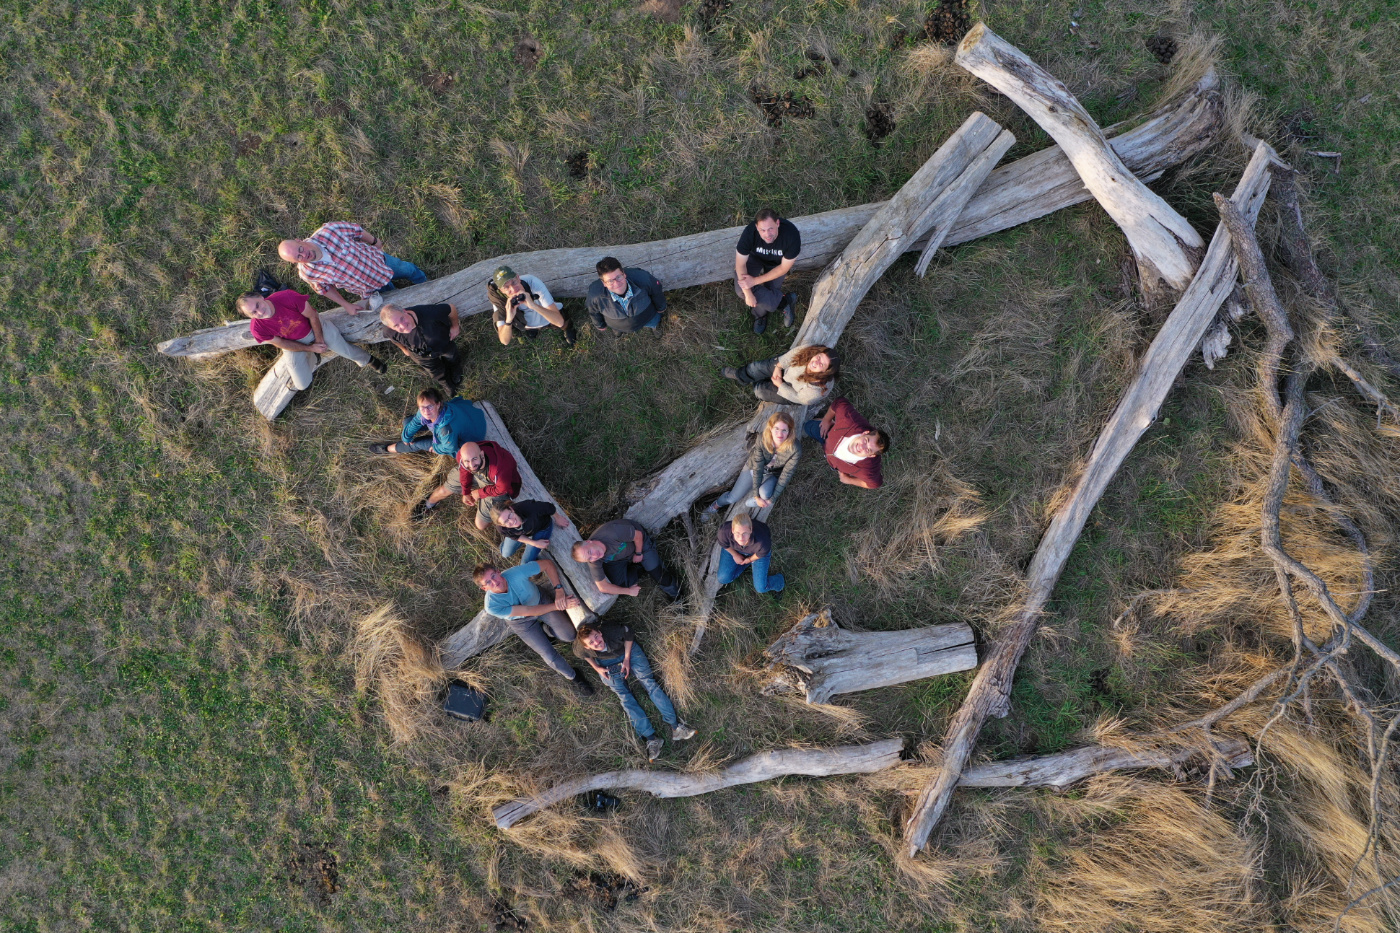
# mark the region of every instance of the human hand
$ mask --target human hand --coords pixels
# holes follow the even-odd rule
[[[326,343],[318,341],[310,345],[310,350],[315,353],[322,354],[329,352],[329,348]]]
[[[557,610],[562,611],[568,609],[568,602],[569,598],[563,589],[555,589],[554,605]]]
[[[757,306],[757,299],[754,295],[751,290],[745,288],[744,293],[745,304],[750,308],[753,308]]]
[[[630,658],[625,658],[620,667],[620,671],[621,675],[624,680],[631,674],[630,662]]]
[[[569,522],[566,516],[562,513],[556,511],[553,517],[554,524],[559,528],[563,528],[568,527]]]
[[[643,561],[643,556],[640,552],[632,556],[631,561],[633,563],[639,563]]]
[[[633,597],[639,596],[640,592],[640,585],[634,585],[625,589],[626,594]]]
[[[370,303],[368,297],[352,304],[344,305],[345,309],[349,314],[354,315],[360,311],[368,308]]]
[[[783,371],[780,366],[775,368],[770,378],[770,380],[775,387],[781,387],[783,380]]]
[[[472,500],[470,496],[464,493],[462,498],[464,505],[469,506],[472,504]]]
[[[449,338],[453,340],[457,339],[460,334],[461,329],[459,325],[453,325],[450,329],[449,334]]]
[[[772,500],[757,496],[755,498],[755,502],[759,508],[766,508],[772,505]]]

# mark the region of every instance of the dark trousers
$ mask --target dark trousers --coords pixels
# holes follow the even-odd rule
[[[753,388],[755,396],[763,401],[781,403],[787,403],[770,381],[777,364],[777,357],[765,360],[753,361],[738,369],[737,381]]]
[[[529,646],[548,666],[567,679],[574,680],[575,672],[570,663],[560,655],[551,642],[550,636],[564,642],[572,642],[575,637],[574,625],[566,613],[557,609],[536,617],[509,618],[508,624],[513,633]]]
[[[761,318],[774,311],[781,303],[784,295],[783,284],[785,279],[785,275],[755,286],[751,289],[757,301],[756,306],[749,309],[755,318]],[[735,288],[736,293],[740,298],[744,297],[743,291],[736,279]],[[750,275],[763,274],[750,271]]]
[[[455,351],[452,355],[426,358],[414,357],[415,362],[451,397],[458,393],[462,377],[462,361]]]
[[[635,568],[641,567],[659,585],[665,587],[670,583],[669,573],[662,563],[659,553],[648,536],[644,536],[642,556],[643,560],[639,565],[630,559],[603,563],[604,576],[615,585],[626,587],[635,585],[640,574]]]

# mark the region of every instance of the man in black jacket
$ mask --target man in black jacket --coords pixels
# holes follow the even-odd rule
[[[451,397],[458,393],[462,376],[460,359],[455,341],[460,333],[460,322],[457,308],[451,304],[438,304],[403,307],[386,303],[381,307],[379,316],[383,327],[383,336],[400,348],[402,352],[418,365]]]
[[[657,329],[666,306],[661,282],[646,271],[638,268],[624,269],[617,258],[606,257],[595,265],[600,280],[590,286],[586,301],[587,312],[599,331],[610,329],[619,333],[629,333],[646,328]]]

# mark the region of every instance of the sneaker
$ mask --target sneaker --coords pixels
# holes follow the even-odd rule
[[[394,442],[372,442],[366,445],[369,452],[373,454],[384,455],[391,453],[390,448]]]
[[[753,324],[753,333],[757,335],[762,335],[766,330],[766,315],[761,317],[756,317]]]
[[[656,761],[660,756],[664,747],[664,740],[658,736],[653,736],[646,741],[646,750],[649,763]]]
[[[591,683],[586,679],[582,672],[575,669],[575,677],[568,681],[570,688],[580,697],[590,697],[594,695],[595,689]]]
[[[367,365],[375,372],[379,374],[385,374],[388,368],[386,362],[376,357],[371,356]]]
[[[577,333],[573,325],[566,323],[562,333],[562,337],[564,342],[568,347],[572,347],[576,346],[577,338]]]
[[[784,326],[790,328],[793,326],[795,318],[796,296],[795,292],[787,292],[784,296],[781,305]]]
[[[695,729],[682,722],[678,722],[672,729],[672,740],[677,742],[687,740],[694,737],[697,733]]]
[[[722,377],[742,384],[740,379],[739,370],[735,367],[727,366],[720,369],[720,373]]]
[[[662,582],[658,583],[658,589],[672,602],[678,601],[680,594],[680,587],[678,578],[671,570],[666,570],[662,578]]]
[[[712,504],[702,511],[700,518],[703,523],[709,523],[715,521],[721,507],[717,502]]]
[[[410,514],[410,519],[415,522],[420,523],[427,521],[432,511],[426,499],[417,503]]]

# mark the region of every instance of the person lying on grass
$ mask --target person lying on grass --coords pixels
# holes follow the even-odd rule
[[[462,367],[456,342],[461,330],[458,310],[455,305],[446,303],[404,307],[386,303],[379,312],[384,339],[393,343],[411,360],[426,372],[449,396],[457,395],[462,377]]]
[[[544,329],[552,326],[560,329],[561,338],[567,346],[573,347],[576,343],[576,331],[564,316],[562,307],[554,298],[542,280],[532,275],[519,275],[506,265],[495,270],[491,281],[487,285],[488,298],[493,308],[493,322],[502,345],[509,345],[513,336],[518,335],[533,339]]]
[[[753,327],[754,334],[763,334],[766,328],[767,316],[776,310],[782,310],[784,326],[792,327],[795,319],[796,293],[783,291],[784,280],[801,251],[801,238],[797,227],[767,207],[758,212],[753,223],[744,228],[736,245],[735,260],[735,291],[745,302],[754,318]]]
[[[568,680],[576,692],[583,696],[593,695],[593,686],[558,653],[549,638],[571,643],[575,638],[575,628],[566,610],[580,606],[580,600],[565,593],[556,564],[547,559],[528,562],[501,572],[493,563],[481,563],[474,568],[472,579],[485,593],[485,610],[492,615],[506,620],[511,630],[552,669]],[[553,600],[546,603],[531,578],[541,573],[546,576],[553,588]]]
[[[485,530],[491,526],[491,511],[507,502],[520,492],[522,481],[513,455],[496,442],[484,441],[463,443],[456,456],[458,469],[448,474],[448,479],[413,510],[412,519],[422,522],[439,502],[453,495],[460,495],[465,506],[476,508],[474,520],[478,530]]]
[[[679,582],[673,573],[664,566],[654,543],[641,525],[629,519],[623,518],[611,521],[599,527],[589,538],[575,544],[571,551],[573,558],[586,566],[600,593],[637,597],[640,593],[638,563],[644,569],[667,597],[673,601],[679,597]]]
[[[815,405],[827,397],[834,387],[835,379],[839,373],[840,357],[835,351],[823,346],[815,345],[795,348],[776,358],[751,362],[740,368],[722,367],[721,375],[746,387],[752,387],[755,396],[762,401],[803,405]]]
[[[734,489],[720,497],[700,514],[703,522],[712,521],[721,509],[741,500],[755,489],[757,493],[743,504],[748,509],[768,508],[773,505],[790,480],[801,457],[801,446],[792,416],[779,411],[768,418],[761,438],[754,445],[744,471]]]
[[[601,679],[618,697],[636,734],[645,742],[648,760],[655,761],[660,755],[665,741],[655,733],[651,722],[626,683],[628,676],[633,676],[644,688],[663,719],[671,728],[673,742],[684,741],[697,735],[695,730],[680,720],[669,697],[657,682],[647,657],[636,640],[630,627],[622,623],[596,621],[579,625],[573,648],[575,655],[588,662],[599,675]]]
[[[881,465],[882,456],[889,446],[889,438],[883,430],[875,429],[861,416],[845,398],[837,398],[820,420],[807,420],[804,425],[805,434],[822,445],[828,462],[837,471],[841,483],[868,489],[878,489],[883,483]]]
[[[236,300],[237,309],[250,319],[250,332],[258,343],[270,343],[280,349],[290,365],[292,386],[300,392],[310,386],[317,363],[317,354],[333,353],[351,360],[362,368],[367,366],[379,373],[386,372],[385,364],[356,345],[346,341],[332,322],[323,321],[304,296],[292,289],[272,293],[266,298],[256,291],[245,293]]]
[[[338,221],[325,223],[307,238],[283,240],[278,247],[278,254],[283,260],[296,265],[299,275],[320,295],[330,299],[353,315],[369,305],[368,300],[352,304],[339,292],[342,288],[362,297],[394,290],[393,279],[398,278],[408,279],[413,285],[427,281],[427,275],[414,264],[387,254],[381,241],[358,224]]]
[[[736,581],[747,569],[752,569],[754,589],[758,593],[772,592],[776,594],[785,588],[785,580],[782,574],[768,574],[771,555],[771,533],[766,523],[752,518],[745,512],[741,512],[729,523],[720,528],[717,539],[721,547],[718,580],[721,586]]]
[[[418,394],[416,413],[405,420],[400,442],[372,442],[368,445],[370,452],[378,454],[396,454],[432,451],[444,456],[454,457],[464,443],[484,440],[486,432],[486,416],[473,402],[457,397],[446,399],[443,393],[435,388],[427,388]],[[419,439],[418,434],[425,430],[429,433]]]
[[[543,550],[548,548],[555,527],[562,528],[568,527],[569,520],[551,502],[532,500],[513,501],[508,499],[491,509],[491,520],[493,525],[500,530],[504,537],[501,547],[501,556],[509,558],[523,547],[522,563],[528,563],[535,560]]]

